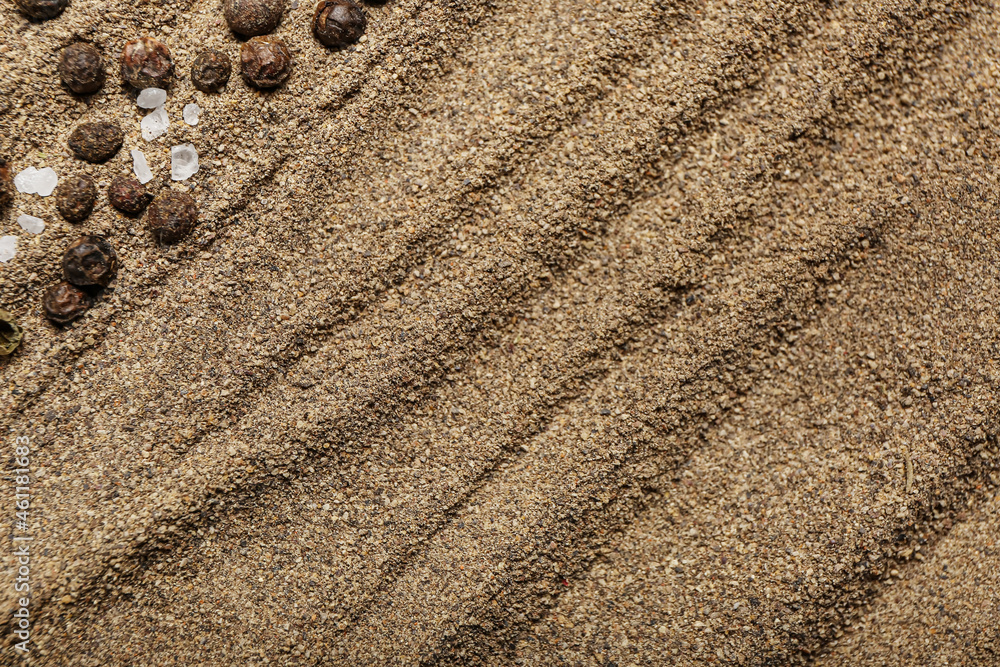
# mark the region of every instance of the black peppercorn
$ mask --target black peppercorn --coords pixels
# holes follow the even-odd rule
[[[109,187],[108,194],[110,203],[118,210],[129,215],[137,215],[145,209],[150,200],[150,196],[143,185],[136,180],[127,176],[119,175],[114,179]]]
[[[28,16],[35,19],[50,19],[59,15],[69,5],[69,0],[15,0],[18,7]]]
[[[195,200],[188,194],[172,190],[168,190],[153,201],[147,213],[147,222],[153,236],[158,242],[170,244],[179,241],[192,231],[198,220],[198,209]]]
[[[313,30],[317,38],[324,44],[330,47],[344,47],[357,41],[364,33],[367,26],[367,20],[363,11],[359,6],[349,0],[321,0],[314,15]]]
[[[55,193],[57,208],[65,220],[72,223],[83,222],[93,211],[97,196],[96,186],[92,177],[82,174],[61,179]]]
[[[80,42],[69,45],[62,50],[58,69],[62,83],[74,93],[83,95],[97,92],[104,84],[106,76],[103,59],[97,48],[90,44]]]
[[[0,355],[10,355],[19,345],[22,339],[23,331],[12,314],[0,308]]]
[[[46,316],[54,322],[61,324],[68,323],[84,314],[92,304],[92,299],[85,291],[67,282],[61,282],[49,289],[43,299],[43,308]]]
[[[121,63],[121,76],[126,83],[137,89],[142,89],[154,87],[164,89],[169,87],[173,69],[173,64],[168,47],[161,42],[150,37],[143,37],[127,43],[124,48]]]
[[[117,254],[105,237],[94,235],[88,235],[78,239],[69,246],[63,256],[62,265],[65,281],[77,286],[95,286],[106,287],[117,274],[119,264]]]
[[[14,187],[13,185],[12,176],[8,162],[4,158],[0,157],[0,209],[2,209],[13,200]]]
[[[216,50],[207,50],[198,55],[192,65],[191,76],[192,82],[197,89],[206,93],[218,92],[228,83],[231,73],[231,63],[228,56]]]
[[[274,31],[278,26],[281,20],[285,4],[284,0],[224,0],[223,7],[224,16],[231,30],[246,37],[263,35]]]
[[[292,56],[284,42],[276,37],[266,36],[250,38],[241,48],[241,73],[247,82],[259,88],[271,88],[279,86],[287,80],[291,73],[292,67]]]
[[[124,134],[117,124],[105,121],[82,124],[76,127],[70,136],[68,142],[70,148],[78,158],[95,163],[105,162],[116,154],[122,145],[124,138]]]

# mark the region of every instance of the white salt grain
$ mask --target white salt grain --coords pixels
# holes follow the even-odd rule
[[[39,218],[27,215],[22,215],[17,218],[17,222],[23,230],[32,234],[39,234],[43,232],[45,228],[45,224],[43,220]]]
[[[35,194],[37,191],[37,186],[35,182],[35,177],[38,171],[33,167],[28,167],[16,175],[14,179],[15,186],[18,192],[25,194]]]
[[[58,185],[58,176],[52,168],[46,167],[36,172],[34,179],[37,194],[43,197],[49,197]]]
[[[186,180],[199,171],[199,157],[197,151],[193,145],[189,143],[173,147],[171,150],[171,176],[174,181],[182,181]]]
[[[201,111],[200,107],[195,103],[190,103],[185,106],[183,110],[183,118],[186,123],[191,126],[196,126],[199,122]]]
[[[15,257],[17,250],[17,236],[4,236],[0,238],[0,263],[6,263]]]
[[[152,180],[153,176],[146,159],[143,153],[140,150],[134,149],[130,152],[133,159],[133,170],[136,177],[142,185]]]
[[[140,108],[149,109],[155,109],[164,105],[167,100],[167,92],[159,88],[148,88],[141,91],[137,98],[137,104]]]
[[[143,118],[140,124],[143,138],[147,141],[151,141],[163,135],[167,130],[169,126],[169,119],[166,111],[164,107],[160,106]]]

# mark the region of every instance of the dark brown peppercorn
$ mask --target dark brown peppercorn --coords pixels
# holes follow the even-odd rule
[[[117,254],[105,237],[94,235],[88,235],[78,239],[69,246],[64,254],[62,262],[64,277],[67,282],[77,286],[95,286],[106,287],[117,274],[119,264]]]
[[[357,41],[364,33],[367,26],[367,20],[363,11],[359,6],[349,0],[322,0],[316,9],[313,25],[314,34],[324,44],[330,47],[344,47]]]
[[[119,175],[112,182],[108,191],[109,201],[117,210],[130,215],[137,215],[145,209],[150,200],[150,196],[143,185],[136,180],[127,176]]]
[[[63,218],[69,222],[76,223],[81,222],[87,218],[93,210],[97,196],[97,190],[93,178],[88,175],[82,174],[61,179],[55,193],[57,207]]]
[[[224,16],[231,30],[246,37],[264,35],[273,31],[277,28],[281,20],[285,4],[284,0],[224,0],[223,7]]]
[[[9,165],[5,159],[0,156],[0,209],[2,209],[13,200],[14,189],[11,171]]]
[[[168,47],[161,42],[150,37],[143,37],[125,44],[121,61],[121,76],[126,83],[137,89],[142,89],[154,87],[164,89],[169,87],[173,69],[173,64]]]
[[[62,83],[74,93],[82,95],[91,94],[98,91],[104,84],[106,76],[103,59],[97,48],[90,44],[79,42],[70,45],[62,50],[58,69]]]
[[[105,162],[116,154],[122,145],[124,138],[124,134],[117,124],[101,121],[102,122],[87,123],[77,126],[70,136],[68,142],[69,147],[78,158],[95,163]]]
[[[158,242],[170,244],[179,241],[192,231],[198,220],[198,209],[195,200],[188,194],[172,190],[168,190],[152,202],[147,213],[147,223],[154,237]]]
[[[15,0],[16,3],[20,10],[30,17],[36,19],[50,19],[59,15],[69,5],[69,0]]]
[[[208,50],[201,53],[195,60],[192,66],[191,74],[192,82],[197,89],[206,93],[219,92],[228,82],[231,75],[231,63],[229,57],[225,54],[215,50]]]
[[[259,88],[274,88],[285,82],[291,74],[292,66],[292,55],[282,40],[269,36],[263,37],[253,37],[244,44],[241,50],[241,72],[247,82]]]
[[[45,314],[52,321],[61,324],[68,323],[84,314],[92,304],[92,299],[88,294],[79,288],[67,282],[61,282],[49,289],[43,299],[43,306]]]

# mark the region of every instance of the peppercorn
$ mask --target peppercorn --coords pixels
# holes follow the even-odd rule
[[[224,16],[231,30],[246,37],[264,35],[275,30],[280,23],[285,6],[285,0],[224,0],[223,7]]]
[[[92,177],[82,174],[60,179],[56,192],[56,202],[58,210],[65,220],[72,223],[83,222],[93,211],[97,196],[96,186]]]
[[[147,223],[153,236],[158,242],[170,244],[179,241],[192,231],[198,220],[198,209],[195,200],[188,194],[169,189],[152,202],[147,213]]]
[[[192,64],[191,76],[192,82],[197,89],[206,93],[219,92],[228,82],[231,75],[231,63],[229,57],[225,54],[215,50],[206,50],[201,53]]]
[[[121,60],[121,76],[126,83],[137,89],[154,88],[165,89],[169,87],[174,67],[168,47],[160,41],[147,36],[127,43],[124,48]]]
[[[95,93],[103,86],[106,76],[103,59],[97,48],[90,44],[78,42],[68,46],[62,50],[58,70],[63,84],[74,93],[82,95]]]
[[[344,47],[357,41],[364,33],[367,26],[367,20],[363,11],[359,6],[349,0],[321,0],[318,5],[314,16],[313,29],[315,35],[325,45],[331,47]]]
[[[291,74],[292,66],[292,56],[284,42],[278,38],[269,36],[251,38],[241,48],[241,72],[247,82],[259,88],[274,88],[285,82]]]
[[[95,163],[105,162],[116,154],[121,147],[124,139],[124,134],[117,124],[105,121],[87,123],[77,126],[69,137],[68,144],[70,148],[78,158]]]
[[[14,0],[23,13],[34,19],[50,19],[59,15],[69,5],[69,0]]]
[[[137,215],[145,209],[151,198],[144,186],[136,180],[127,176],[119,175],[114,179],[109,187],[108,194],[110,203],[118,210],[129,215]]]
[[[11,173],[8,162],[4,158],[0,157],[0,209],[2,209],[11,202],[13,201],[14,188]]]
[[[6,356],[11,354],[19,345],[22,339],[23,331],[12,314],[0,308],[0,355]]]
[[[61,282],[49,289],[43,299],[43,308],[46,316],[54,322],[61,324],[68,323],[84,314],[92,306],[92,298],[82,289],[67,282]]]
[[[117,274],[119,264],[118,257],[114,249],[104,236],[88,235],[78,239],[67,248],[63,256],[62,265],[65,281],[77,286],[95,286],[106,287]]]

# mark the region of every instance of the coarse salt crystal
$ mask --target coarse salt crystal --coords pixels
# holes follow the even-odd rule
[[[191,143],[174,146],[171,150],[171,156],[172,166],[171,176],[174,181],[181,181],[186,180],[199,171],[199,157],[196,148]]]
[[[0,263],[6,263],[15,257],[17,250],[17,236],[4,236],[0,238]]]
[[[133,170],[136,177],[142,185],[153,179],[153,175],[149,167],[146,158],[140,150],[134,149],[130,151],[133,159]]]
[[[58,185],[58,176],[52,168],[47,167],[37,171],[34,178],[37,194],[43,197],[49,197]]]
[[[164,107],[160,106],[143,118],[140,124],[143,138],[147,141],[151,141],[163,135],[167,130],[169,126],[169,118]]]
[[[14,179],[15,186],[18,192],[25,194],[34,194],[38,191],[35,179],[37,173],[37,169],[33,167],[28,167],[17,174]]]
[[[159,88],[146,88],[140,92],[137,98],[137,104],[140,108],[149,109],[155,109],[164,105],[167,100],[167,92]]]
[[[45,228],[45,224],[42,219],[28,215],[22,215],[17,218],[17,222],[23,230],[32,234],[39,234],[43,232]]]
[[[191,126],[196,126],[199,122],[201,111],[200,107],[195,103],[189,103],[183,109],[183,118],[186,123]]]

